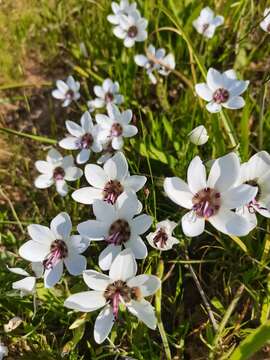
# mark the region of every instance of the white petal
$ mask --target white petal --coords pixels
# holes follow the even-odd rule
[[[23,279],[12,283],[12,288],[15,290],[20,290],[23,292],[27,293],[31,293],[34,291],[36,283],[36,279],[37,278],[28,276],[29,277],[27,277]]]
[[[143,259],[147,257],[148,253],[147,247],[146,246],[144,242],[141,238],[142,237],[138,236],[131,238],[131,239],[124,243],[125,247],[131,249],[133,254],[136,259]]]
[[[52,175],[53,169],[52,164],[46,161],[40,160],[35,162],[35,166],[38,171],[43,174],[50,175],[48,176]]]
[[[181,220],[182,227],[183,231],[186,236],[193,237],[198,236],[204,232],[205,224],[205,219],[200,217],[194,216],[194,212],[190,211],[183,216]]]
[[[205,188],[206,188],[206,171],[205,167],[202,162],[202,161],[199,156],[196,156],[191,162],[188,168],[187,176],[188,184],[189,187],[192,193],[196,194],[199,191]]]
[[[129,48],[133,47],[135,43],[135,39],[134,38],[126,37],[124,40],[124,46],[128,48]]]
[[[165,178],[164,185],[164,189],[169,198],[174,202],[179,205],[185,208],[190,209],[192,208],[192,201],[193,195],[190,190],[188,186],[184,181],[177,177],[174,177],[170,178]]]
[[[46,269],[44,273],[44,284],[46,288],[48,288],[52,287],[57,283],[58,283],[62,275],[63,271],[63,261],[61,260],[59,260],[56,264],[55,263],[51,269]]]
[[[136,192],[143,188],[147,180],[148,179],[144,176],[134,175],[130,176],[128,176],[123,183],[126,190],[130,190]]]
[[[130,223],[132,231],[133,232],[136,234],[140,235],[146,232],[150,227],[152,223],[152,217],[148,215],[144,214],[142,214],[132,219]]]
[[[237,81],[233,81],[233,82],[230,88],[228,89],[230,94],[230,97],[233,97],[241,95],[247,88],[249,84],[249,81],[243,81],[239,80]]]
[[[75,181],[80,178],[83,174],[83,172],[80,168],[73,166],[71,167],[67,167],[69,168],[65,169],[65,180],[70,181]]]
[[[145,55],[136,55],[134,58],[135,63],[139,66],[144,67],[145,67],[149,60],[148,59]]]
[[[106,305],[106,301],[103,295],[103,292],[99,291],[84,291],[86,292],[81,292],[70,296],[65,300],[64,305],[65,307],[79,311],[85,312],[89,312],[94,311]]]
[[[147,301],[143,299],[143,300],[139,301],[131,300],[130,304],[127,305],[128,310],[134,315],[141,321],[151,329],[155,330],[156,326],[157,320],[155,316],[154,309],[151,304]]]
[[[240,96],[236,96],[229,99],[229,101],[225,103],[222,103],[222,106],[229,109],[239,109],[245,106],[245,100]]]
[[[237,214],[244,217],[249,223],[251,227],[250,231],[254,229],[257,225],[257,220],[256,213],[252,208],[251,212],[247,206],[245,206],[237,209],[236,210],[236,214]]]
[[[206,108],[209,112],[214,113],[220,112],[222,109],[222,108],[221,104],[216,103],[212,101],[210,102],[206,105]]]
[[[64,262],[67,269],[70,274],[76,276],[82,274],[82,273],[86,268],[87,262],[85,256],[78,254],[70,254],[66,259],[65,257]]]
[[[74,160],[72,155],[67,155],[69,156],[65,156],[62,161],[62,165],[61,165],[64,170],[65,170],[70,167],[74,166]]]
[[[76,158],[76,162],[79,164],[84,164],[89,160],[91,152],[91,150],[87,149],[82,149],[78,154]]]
[[[106,202],[102,200],[95,200],[93,204],[93,211],[95,215],[97,220],[107,222],[105,223],[111,224],[116,218],[116,213],[115,208],[113,205]]]
[[[50,149],[46,157],[46,159],[48,162],[55,163],[59,162],[63,159],[62,155],[55,149],[54,148]]]
[[[81,254],[82,253],[88,248],[90,244],[88,239],[86,239],[79,235],[71,235],[66,242],[66,245],[67,243],[69,253]]]
[[[108,178],[112,180],[121,180],[127,176],[128,172],[128,164],[126,159],[123,153],[121,152],[117,152],[113,157],[106,161],[104,165],[104,170],[107,175]]]
[[[118,212],[119,218],[123,218],[124,219],[129,220],[134,217],[135,214],[137,214],[138,204],[137,196],[134,193],[130,192],[124,192],[117,198],[116,205]]]
[[[101,199],[103,199],[102,190],[93,188],[91,187],[84,187],[73,192],[71,196],[76,201],[83,204],[93,204],[94,200]]]
[[[224,17],[222,16],[218,16],[220,15],[217,16],[213,19],[212,24],[216,26],[215,27],[222,25],[224,22]]]
[[[36,278],[41,278],[43,276],[44,268],[43,263],[41,262],[32,262],[31,266],[33,271],[35,274]]]
[[[82,128],[83,129],[85,133],[91,133],[92,130],[94,125],[93,124],[92,118],[89,112],[87,110],[82,116],[80,120]]]
[[[42,225],[36,224],[32,224],[27,227],[27,229],[28,233],[32,239],[41,244],[47,245],[50,246],[51,242],[55,240],[56,238],[53,232],[47,227]]]
[[[241,236],[245,236],[251,231],[252,227],[250,223],[243,217],[231,211],[224,208],[221,208],[216,215],[211,217],[208,219],[211,224],[218,230],[223,233],[230,235]]]
[[[35,183],[34,183],[36,188],[42,189],[50,187],[54,182],[51,176],[47,175],[40,175],[35,179]]]
[[[112,264],[110,269],[109,274],[110,279],[115,280],[120,280],[125,281],[135,276],[137,271],[137,265],[133,254],[131,250],[130,249],[126,249],[117,255]]]
[[[106,236],[107,235],[108,227],[105,223],[99,221],[93,220],[89,220],[78,224],[77,229],[80,235],[84,236],[90,239],[97,240],[95,241],[104,240],[104,236]]]
[[[123,132],[123,136],[128,138],[131,137],[135,136],[138,132],[138,130],[136,126],[132,125],[126,125],[125,127],[124,125]]]
[[[196,145],[201,145],[205,144],[208,140],[209,136],[208,136],[206,128],[202,125],[200,125],[192,130],[188,135],[189,136],[189,140]]]
[[[98,86],[94,86],[94,89],[93,89],[96,96],[102,98],[102,100],[105,96],[105,92],[103,88],[104,87]]]
[[[207,77],[207,84],[209,88],[213,91],[217,90],[219,88],[223,88],[224,86],[224,80],[222,74],[218,71],[213,68],[211,68],[208,70]]]
[[[59,195],[64,196],[66,196],[68,192],[68,187],[65,181],[66,180],[57,180],[56,183],[56,189]]]
[[[113,137],[112,141],[112,145],[113,149],[117,150],[121,150],[124,144],[123,137],[121,136],[117,137]]]
[[[23,258],[29,261],[38,262],[42,262],[48,254],[49,252],[49,248],[50,247],[45,244],[44,245],[35,241],[31,240],[29,240],[20,247],[19,251],[19,255]]]
[[[109,180],[109,179],[106,173],[103,168],[97,165],[91,164],[89,164],[85,166],[85,177],[89,184],[96,188],[103,189],[105,185]]]
[[[207,101],[211,101],[213,97],[213,92],[208,86],[206,83],[200,83],[195,85],[195,90],[198,95],[203,99]]]
[[[66,123],[66,127],[70,134],[77,138],[82,136],[84,133],[84,132],[81,126],[76,123],[72,121],[67,120]]]
[[[26,276],[30,276],[28,272],[21,268],[11,268],[7,266],[7,269],[11,272],[19,275]]]
[[[57,88],[62,92],[65,93],[67,92],[69,88],[67,84],[63,81],[61,80],[57,80],[56,83]]]
[[[59,90],[57,89],[56,89],[52,91],[52,96],[57,99],[61,100],[65,99],[65,94]]]
[[[56,216],[51,222],[50,227],[54,234],[56,239],[67,239],[69,236],[72,229],[72,224],[70,218],[70,217],[67,213],[63,212],[62,212]]]
[[[257,178],[261,178],[263,176],[268,176],[266,175],[270,170],[270,154],[265,151],[260,151],[252,156],[246,164],[247,164],[246,173],[247,176],[243,178],[244,183],[246,181],[253,180]],[[243,169],[242,168],[243,164],[242,163],[241,170],[241,176],[243,171]],[[259,183],[264,182],[262,178],[260,181],[259,179]],[[266,179],[268,183],[268,179],[266,178]]]
[[[70,150],[74,150],[79,148],[79,143],[78,138],[70,136],[63,139],[59,142],[59,146],[65,149]]]
[[[161,283],[160,279],[156,276],[143,274],[144,275],[139,275],[129,280],[128,279],[127,285],[130,287],[139,287],[142,295],[144,297],[150,296],[156,293],[157,290],[161,287]]]
[[[234,153],[230,153],[226,155],[215,160],[210,172],[207,183],[208,187],[213,188],[221,192],[223,192],[231,188],[235,182],[236,182],[240,175],[240,164],[239,157]]]
[[[112,244],[110,244],[100,253],[98,261],[99,267],[104,271],[106,271],[110,269],[112,263],[115,258],[121,251],[122,247],[121,245],[119,246]]]
[[[258,188],[246,184],[242,184],[242,185],[232,188],[222,194],[222,206],[224,206],[229,209],[234,209],[245,205],[255,198],[256,194],[257,194]]]
[[[113,32],[116,37],[122,39],[124,39],[126,35],[126,31],[120,26],[116,26],[115,28],[114,26]]]
[[[200,13],[200,17],[202,18],[204,22],[208,23],[211,22],[214,16],[214,12],[207,6],[208,7],[203,8]]]
[[[100,344],[106,339],[111,331],[112,328],[114,323],[114,317],[112,307],[109,305],[102,310],[96,319],[94,327],[94,338],[97,343]]]
[[[101,273],[94,270],[85,270],[83,273],[83,278],[85,282],[89,288],[94,290],[103,291],[106,289],[110,282],[110,280],[109,276],[106,275]]]

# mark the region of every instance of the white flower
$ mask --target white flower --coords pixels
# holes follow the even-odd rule
[[[207,142],[209,137],[206,128],[202,125],[200,125],[192,130],[188,135],[189,139],[193,144],[198,145],[202,145],[206,143]]]
[[[200,97],[209,102],[206,106],[207,110],[212,113],[216,113],[221,111],[222,106],[229,109],[237,109],[242,108],[245,104],[244,99],[240,96],[247,88],[249,84],[249,81],[245,81],[237,80],[237,76],[234,70],[229,70],[222,73],[210,67],[207,74],[207,83],[196,84],[195,87],[196,92]]]
[[[248,162],[242,164],[240,174],[239,184],[243,184],[242,183],[257,187],[258,191],[255,197],[251,201],[246,203],[243,207],[237,209],[237,213],[245,217],[253,226],[253,229],[257,224],[256,211],[260,214],[265,217],[270,218],[270,155],[265,151],[260,151],[251,157]]]
[[[270,8],[266,8],[263,15],[264,15],[264,19],[260,22],[260,27],[265,31],[269,33],[270,31]]]
[[[94,270],[88,270],[84,271],[83,276],[85,282],[89,288],[94,290],[74,294],[65,300],[64,306],[78,311],[89,312],[103,308],[96,319],[94,327],[94,338],[97,343],[102,343],[108,336],[113,326],[114,322],[118,320],[119,314],[119,307],[122,303],[129,311],[150,328],[154,330],[157,322],[152,305],[143,298],[153,295],[161,286],[160,280],[157,276],[143,274],[136,276],[137,268],[136,262],[132,253],[128,248],[119,254],[113,262],[109,272],[109,276]]]
[[[128,14],[133,12],[136,11],[137,7],[137,4],[134,2],[130,4],[128,0],[121,0],[119,4],[115,3],[117,2],[112,2],[111,7],[114,14],[111,14],[107,16],[108,21],[113,24],[116,25],[118,25],[120,21],[120,16],[123,15],[128,15]]]
[[[0,344],[0,360],[4,359],[2,358],[8,355],[8,347],[1,343]]]
[[[41,174],[36,178],[35,183],[35,187],[42,189],[47,188],[54,184],[56,185],[56,189],[58,193],[62,196],[67,195],[68,191],[68,187],[65,181],[74,181],[80,178],[83,174],[82,170],[74,166],[74,158],[70,155],[63,157],[56,149],[51,149],[47,155],[46,161],[40,160],[35,162],[35,167]]]
[[[90,111],[92,111],[97,108],[101,108],[105,106],[110,103],[114,104],[119,105],[123,103],[124,99],[123,95],[119,94],[119,84],[118,82],[114,82],[113,83],[111,79],[105,79],[102,85],[103,86],[94,86],[94,92],[97,97],[96,99],[87,102]]]
[[[152,222],[152,218],[145,214],[133,217],[138,214],[138,208],[139,204],[136,195],[133,193],[122,193],[117,199],[114,205],[108,203],[101,200],[95,200],[93,204],[93,212],[97,220],[90,220],[80,223],[77,228],[79,233],[84,237],[86,237],[91,240],[100,241],[104,241],[109,245],[99,254],[99,265],[102,270],[108,270],[110,267],[113,260],[122,249],[122,247],[129,248],[132,250],[136,259],[144,259],[147,255],[147,247],[140,236],[148,230]]]
[[[135,193],[142,188],[147,180],[145,176],[140,176],[136,175],[130,176],[128,169],[128,163],[123,153],[117,152],[113,157],[106,161],[103,168],[100,166],[93,164],[89,164],[85,166],[85,175],[86,179],[91,186],[82,188],[75,191],[72,195],[74,200],[84,204],[93,204],[94,200],[100,199],[106,201],[111,204],[114,204],[119,196],[124,192],[130,191]]]
[[[56,83],[57,89],[53,90],[52,92],[52,96],[57,99],[62,100],[63,100],[63,102],[62,106],[65,107],[69,106],[72,101],[75,100],[75,101],[79,99],[80,97],[79,88],[80,90],[80,84],[79,82],[74,80],[73,76],[68,76],[67,80],[65,82],[61,80],[57,80]]]
[[[145,18],[141,17],[139,11],[134,11],[126,15],[119,15],[119,25],[115,26],[113,30],[114,35],[119,38],[124,40],[124,46],[129,48],[134,46],[135,42],[141,42],[147,39],[147,32],[146,30],[148,22]]]
[[[197,32],[208,38],[212,38],[215,32],[216,28],[224,23],[224,17],[222,16],[215,16],[213,11],[208,7],[205,7],[205,8],[201,10],[200,15],[194,22],[193,20],[193,25]]]
[[[107,104],[107,111],[108,115],[98,114],[95,116],[99,131],[98,134],[98,138],[102,143],[107,144],[111,140],[112,149],[119,150],[123,147],[123,137],[131,137],[137,134],[138,130],[136,126],[129,124],[132,118],[132,111],[130,110],[123,111],[122,114],[119,110],[118,107],[112,104]]]
[[[147,237],[146,237],[149,243],[153,248],[163,251],[172,249],[173,245],[178,244],[179,242],[176,238],[171,235],[173,231],[177,225],[178,224],[167,219],[158,223],[157,223],[155,232],[150,233]]]
[[[243,206],[251,201],[256,196],[257,188],[246,184],[235,186],[240,176],[240,162],[238,157],[235,153],[231,153],[215,160],[212,166],[207,181],[206,176],[206,169],[198,155],[192,160],[188,168],[187,177],[188,184],[178,177],[166,178],[164,184],[165,191],[172,201],[181,206],[191,210],[182,217],[182,225],[183,231],[186,236],[197,236],[204,232],[205,224],[206,219],[219,231],[229,235],[244,236],[248,234],[251,229],[249,222],[243,217],[230,210]]]
[[[79,235],[70,235],[72,228],[72,224],[68,214],[64,212],[59,214],[51,221],[50,228],[36,224],[29,225],[27,229],[31,239],[21,246],[19,250],[19,253],[21,257],[29,261],[36,262],[42,262],[45,270],[44,275],[44,281],[45,287],[53,287],[61,278],[63,271],[63,262],[71,275],[79,275],[86,267],[86,258],[80,254],[85,251],[89,244],[89,242],[84,239]]]
[[[20,292],[20,296],[22,297],[27,295],[32,294],[35,292],[36,284],[36,279],[41,277],[43,273],[43,267],[42,263],[37,262],[31,264],[32,270],[34,272],[35,276],[31,276],[28,272],[21,268],[13,268],[7,267],[10,272],[23,276],[24,276],[24,279],[17,281],[12,283],[12,288],[15,290],[19,290]]]
[[[153,72],[157,71],[160,75],[167,76],[175,67],[175,60],[173,54],[169,54],[165,57],[165,49],[161,48],[156,50],[153,45],[149,45],[147,49],[146,56],[142,54],[136,55],[134,58],[135,62],[137,65],[145,68],[150,80],[153,84],[157,84],[157,80]]]
[[[97,142],[97,127],[93,123],[91,116],[87,110],[82,116],[80,120],[81,126],[71,121],[66,121],[66,127],[71,135],[67,137],[59,142],[59,146],[65,149],[70,150],[80,150],[76,158],[77,163],[80,164],[86,163],[89,159],[91,151],[96,152],[102,152],[102,146],[98,140]]]

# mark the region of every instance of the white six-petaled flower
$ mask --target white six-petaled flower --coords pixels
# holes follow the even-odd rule
[[[93,100],[88,101],[87,106],[88,104],[89,110],[90,111],[92,111],[97,108],[102,108],[108,104],[110,103],[118,105],[122,104],[124,100],[124,96],[119,93],[119,84],[118,82],[114,82],[110,79],[105,79],[102,85],[103,86],[94,86],[94,92],[97,97]]]
[[[65,82],[61,80],[57,80],[56,83],[57,89],[53,90],[52,92],[52,96],[57,99],[62,100],[63,100],[63,105],[61,106],[66,107],[70,105],[72,101],[80,99],[80,95],[79,91],[80,87],[80,83],[73,78],[72,76],[68,76],[67,80]]]
[[[260,22],[260,27],[265,31],[269,33],[270,33],[270,8],[266,8],[263,15],[264,15],[264,19]]]
[[[114,323],[119,318],[119,307],[121,303],[134,315],[141,321],[150,328],[154,330],[157,322],[154,309],[150,303],[143,298],[153,295],[161,286],[160,280],[157,276],[143,274],[136,276],[137,270],[137,264],[131,251],[127,249],[118,254],[112,264],[109,272],[109,276],[94,270],[87,270],[83,272],[83,278],[88,287],[94,290],[74,294],[66,299],[64,305],[68,308],[84,312],[90,312],[103,308],[96,319],[94,327],[94,338],[97,343],[102,343],[108,336],[112,328]]]
[[[90,220],[80,223],[77,228],[79,233],[90,240],[100,241],[104,241],[107,243],[107,247],[99,254],[99,265],[103,271],[109,269],[114,258],[119,254],[123,247],[131,249],[136,259],[143,259],[148,255],[147,248],[140,235],[144,234],[149,228],[151,226],[152,220],[151,216],[144,214],[137,216],[138,212],[139,204],[138,200],[135,194],[131,192],[125,192],[118,197],[114,205],[108,203],[101,200],[95,200],[93,204],[93,212],[97,220]]]
[[[89,164],[85,166],[85,175],[86,179],[91,186],[89,187],[84,187],[73,192],[72,196],[74,200],[84,204],[93,204],[94,200],[100,199],[112,204],[114,204],[119,196],[124,192],[130,191],[135,193],[143,187],[146,181],[146,177],[136,175],[130,176],[128,169],[128,163],[123,153],[117,152],[113,157],[106,161],[103,167],[93,164]]]
[[[237,209],[237,213],[245,217],[253,226],[254,229],[257,224],[256,212],[265,217],[270,219],[270,155],[265,151],[260,151],[254,155],[246,162],[241,165],[240,173],[239,184],[248,184],[257,187],[258,191],[255,197],[251,201],[247,203],[242,208]]]
[[[107,109],[108,116],[101,114],[97,114],[95,118],[98,125],[98,139],[101,143],[106,144],[111,140],[111,145],[113,149],[118,150],[122,148],[124,143],[123,138],[126,137],[131,137],[137,134],[138,130],[136,126],[130,124],[132,117],[132,110],[126,110],[121,113],[116,105],[108,104]]]
[[[82,164],[86,163],[89,159],[92,151],[97,153],[102,151],[102,147],[101,143],[97,139],[97,126],[93,124],[92,118],[87,110],[82,116],[80,120],[81,126],[76,123],[72,121],[66,120],[66,127],[71,135],[67,137],[59,142],[59,146],[65,149],[70,150],[80,150],[76,158],[77,164]]]
[[[224,17],[222,16],[215,16],[214,12],[208,7],[206,7],[201,10],[199,17],[195,20],[193,21],[193,25],[197,32],[201,34],[207,38],[212,38],[215,32],[216,28],[224,23]]]
[[[56,189],[58,193],[62,196],[66,196],[68,192],[68,187],[66,181],[74,181],[78,179],[83,175],[83,171],[74,165],[74,158],[70,155],[63,157],[56,149],[52,149],[47,153],[46,161],[40,160],[35,162],[35,166],[37,170],[41,173],[35,180],[35,187],[42,189],[47,188],[54,184],[56,185]]]
[[[112,2],[111,7],[114,14],[111,14],[107,16],[108,21],[113,24],[115,25],[119,25],[120,21],[120,16],[123,15],[127,15],[137,10],[137,5],[135,2],[131,3],[130,4],[128,0],[121,0],[119,4],[115,3],[117,2]]]
[[[147,235],[147,239],[150,245],[156,249],[163,251],[172,249],[173,245],[178,244],[179,242],[176,238],[171,235],[173,231],[177,225],[178,224],[174,222],[167,219],[157,223],[155,232],[153,232]]]
[[[148,22],[145,18],[141,17],[140,12],[136,10],[126,15],[119,15],[119,25],[115,26],[113,30],[114,35],[119,38],[124,40],[124,46],[129,48],[134,46],[135,42],[141,42],[146,40],[147,36],[147,32],[146,30]]]
[[[63,271],[63,262],[71,275],[80,275],[86,268],[86,258],[80,253],[84,252],[89,245],[89,241],[84,240],[80,235],[70,235],[72,228],[72,224],[69,215],[64,212],[59,214],[51,221],[50,228],[42,225],[35,224],[29,225],[27,229],[31,239],[21,246],[19,250],[20,257],[32,262],[42,262],[44,269],[44,281],[45,287],[53,287],[61,278]]]
[[[23,279],[12,283],[12,288],[15,290],[19,290],[20,292],[20,296],[22,297],[27,295],[32,294],[35,292],[36,284],[36,280],[42,276],[44,268],[42,264],[43,263],[37,262],[31,264],[32,270],[34,272],[34,276],[29,274],[27,271],[21,268],[14,268],[6,267],[9,271],[18,275],[24,276],[24,278]]]
[[[207,83],[203,83],[197,84],[195,86],[196,93],[202,98],[209,102],[206,106],[207,110],[212,113],[216,113],[221,111],[222,106],[229,109],[237,109],[242,108],[245,104],[244,99],[240,96],[247,88],[250,82],[248,81],[237,80],[237,76],[234,70],[229,70],[222,73],[210,67],[207,74]]]
[[[185,235],[191,237],[200,235],[204,231],[206,219],[219,231],[229,235],[244,236],[250,232],[251,226],[249,222],[243,217],[231,210],[245,205],[255,198],[258,188],[245,184],[235,186],[240,176],[240,162],[238,157],[234,152],[229,154],[215,160],[212,166],[207,181],[206,176],[206,169],[198,155],[192,160],[188,168],[187,177],[188,184],[178,177],[166,178],[164,184],[164,188],[166,193],[172,201],[190,211],[182,217],[182,228]]]
[[[150,80],[153,84],[157,84],[157,79],[154,73],[156,72],[164,76],[169,75],[170,71],[175,68],[175,62],[174,55],[170,54],[166,55],[165,49],[161,48],[157,49],[151,44],[147,48],[146,56],[142,54],[137,55],[134,57],[135,63],[139,66],[144,67]]]
[[[207,142],[209,138],[206,128],[202,125],[200,125],[193,129],[188,135],[190,141],[194,144],[198,146],[198,145],[202,145],[206,143]]]

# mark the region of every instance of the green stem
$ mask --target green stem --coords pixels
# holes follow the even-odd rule
[[[156,293],[155,300],[155,304],[158,328],[160,333],[164,348],[167,360],[171,360],[171,354],[169,345],[168,341],[164,327],[161,316],[161,306],[162,292],[162,288],[160,288]],[[157,273],[158,278],[162,278],[164,271],[164,264],[162,260],[160,260],[159,263]]]
[[[0,128],[0,132],[4,132],[9,134],[16,135],[22,137],[29,138],[29,139],[44,143],[53,144],[53,145],[57,144],[57,140],[52,139],[45,137],[40,136],[27,133],[25,133],[10,129],[6,128]]]
[[[237,148],[238,144],[238,141],[234,132],[234,130],[230,120],[226,114],[222,111],[220,112],[220,116],[224,129],[225,130],[233,148]]]

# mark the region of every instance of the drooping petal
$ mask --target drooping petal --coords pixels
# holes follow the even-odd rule
[[[137,271],[137,265],[133,254],[131,250],[130,249],[126,249],[117,255],[112,264],[110,269],[109,274],[110,279],[115,280],[120,280],[125,281],[135,276]]]
[[[12,288],[15,290],[19,290],[23,292],[24,293],[33,293],[33,292],[35,288],[36,283],[36,279],[37,278],[28,276],[29,277],[27,277],[23,279],[12,283]]]
[[[61,212],[52,220],[50,226],[52,231],[53,231],[55,238],[56,239],[67,239],[69,236],[72,229],[72,225],[70,217],[66,212]]]
[[[11,268],[7,266],[7,269],[11,272],[19,275],[26,276],[30,276],[28,272],[21,268]]]
[[[156,276],[143,274],[144,275],[139,275],[129,280],[128,279],[127,285],[130,287],[139,287],[140,290],[143,297],[151,296],[151,295],[155,294],[157,290],[161,287],[161,283],[160,279]]]
[[[99,267],[104,271],[105,271],[109,270],[113,261],[120,252],[121,252],[122,246],[120,245],[109,244],[104,250],[100,253],[98,261]]]
[[[164,189],[167,195],[172,201],[181,206],[185,208],[190,209],[192,208],[192,201],[193,195],[190,190],[188,185],[181,179],[177,177],[173,177],[169,178],[165,178],[164,185]]]
[[[106,302],[102,291],[84,291],[86,292],[81,292],[70,296],[65,300],[64,305],[65,307],[79,311],[85,312],[89,312],[94,311],[101,308],[101,307],[105,306]]]
[[[55,264],[54,264],[52,268],[48,269],[45,270],[44,275],[44,284],[46,288],[48,288],[52,287],[57,283],[58,283],[62,275],[63,271],[63,262],[64,261],[60,260]]]
[[[83,278],[85,282],[90,289],[101,291],[104,291],[110,283],[111,282],[109,276],[106,275],[101,273],[94,270],[85,270],[83,273]]]
[[[226,191],[231,188],[240,176],[240,162],[239,157],[234,153],[232,152],[228,154],[215,160],[213,165],[211,168],[207,183],[208,187],[218,190],[220,192]]]
[[[114,323],[114,317],[112,307],[108,304],[100,313],[96,319],[94,327],[94,338],[97,343],[100,344],[106,339],[111,331],[112,328]]]
[[[93,204],[94,200],[101,199],[103,199],[103,196],[102,191],[103,190],[90,187],[84,187],[73,192],[71,196],[76,201],[83,204]]]
[[[193,211],[190,211],[183,216],[181,220],[182,227],[183,231],[186,236],[193,237],[201,235],[204,231],[205,225],[205,219],[197,216],[195,216]]]
[[[189,187],[192,193],[196,194],[199,191],[205,188],[206,188],[206,171],[205,166],[204,166],[202,161],[199,156],[196,156],[191,162],[188,168],[187,176],[188,184]]]
[[[128,304],[127,305],[128,310],[134,315],[141,321],[151,329],[155,330],[157,321],[154,311],[154,309],[151,304],[147,301],[143,299],[141,301],[137,301],[133,300]]]

